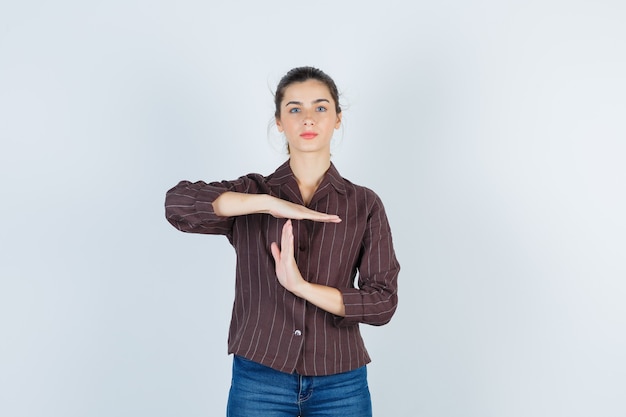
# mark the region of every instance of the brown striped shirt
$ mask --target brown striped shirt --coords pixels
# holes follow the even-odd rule
[[[352,370],[369,363],[370,359],[359,331],[359,323],[382,325],[388,323],[397,307],[397,278],[400,268],[393,249],[391,232],[382,202],[372,190],[356,185],[341,177],[332,163],[307,207],[317,211],[340,215],[341,223],[322,223],[305,220],[293,221],[297,264],[303,277],[308,281],[337,288],[342,294],[347,317],[339,317],[318,308],[284,289],[277,280],[270,246],[271,242],[280,242],[283,221],[267,214],[253,214],[228,218],[216,216],[211,203],[225,191],[270,195],[299,204],[304,204],[288,160],[271,175],[249,174],[236,180],[207,183],[183,181],[167,192],[165,205],[167,221],[183,232],[225,235],[236,250],[236,278],[235,295],[228,341],[228,351],[280,371],[305,375],[328,375]]]

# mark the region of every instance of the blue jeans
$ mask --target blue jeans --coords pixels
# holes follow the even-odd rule
[[[306,376],[284,373],[235,355],[233,361],[233,374],[227,408],[227,417],[372,417],[371,400],[367,380],[367,371],[365,366],[349,372],[326,376]]]

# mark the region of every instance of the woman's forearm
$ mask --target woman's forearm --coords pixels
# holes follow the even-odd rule
[[[221,194],[217,199],[213,201],[213,208],[216,215],[224,217],[230,217],[258,213],[269,213],[269,201],[272,197],[266,194],[250,194],[228,191]]]
[[[304,299],[322,309],[337,316],[345,317],[345,307],[342,294],[337,288],[327,286],[308,282],[305,281],[300,287],[293,291],[294,295]]]
[[[213,201],[213,210],[218,216],[229,217],[260,213],[266,213],[278,218],[299,219],[307,219],[320,222],[332,222],[337,223],[342,221],[336,214],[321,213],[310,209],[302,205],[294,203],[274,197],[268,194],[250,194],[226,191]]]

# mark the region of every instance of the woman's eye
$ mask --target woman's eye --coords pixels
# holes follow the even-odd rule
[[[318,106],[316,109],[316,111],[321,112],[325,112],[327,111],[326,107],[322,106]]]
[[[300,109],[298,108],[293,108],[289,109],[289,112],[292,113],[299,113],[300,111]]]

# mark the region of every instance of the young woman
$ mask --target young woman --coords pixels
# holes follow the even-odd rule
[[[232,383],[227,408],[227,417],[297,417],[321,416],[366,417],[372,413],[365,366],[370,360],[359,331],[359,324],[384,325],[390,320],[397,307],[397,278],[400,268],[394,253],[390,228],[382,203],[373,191],[342,178],[331,160],[330,145],[334,131],[340,127],[342,115],[335,82],[322,71],[307,66],[290,70],[279,82],[275,95],[275,119],[278,130],[285,134],[290,158],[271,175],[249,174],[235,180],[208,183],[183,181],[168,191],[165,204],[167,221],[183,232],[225,235],[236,250],[236,285],[227,352],[234,354]]]

